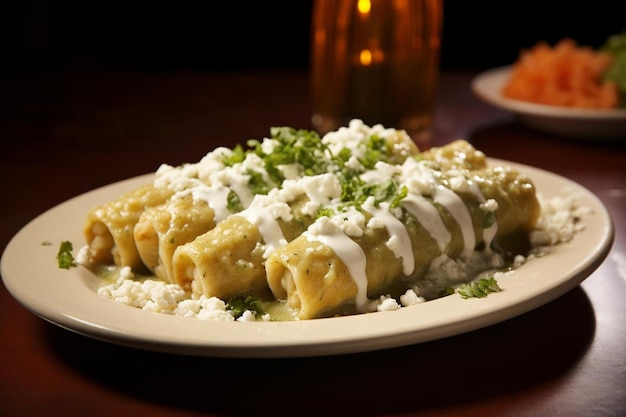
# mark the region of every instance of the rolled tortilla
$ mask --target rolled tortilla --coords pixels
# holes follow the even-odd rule
[[[213,229],[199,236],[192,241],[180,246],[175,250],[173,258],[173,273],[174,281],[187,290],[191,290],[193,294],[226,299],[238,295],[252,295],[264,297],[270,294],[267,282],[264,263],[268,253],[298,236],[313,222],[313,217],[299,213],[299,209],[305,200],[300,199],[291,204],[295,215],[287,220],[280,218],[276,219],[272,213],[254,205],[240,213],[233,214],[217,224]]]
[[[172,199],[164,204],[146,209],[142,214],[134,229],[134,237],[141,260],[157,277],[169,283],[173,283],[172,262],[175,249],[179,246],[193,240],[198,236],[214,228],[215,224],[215,213],[207,201],[195,198],[189,193],[179,198]]]
[[[482,152],[476,149],[468,142],[464,140],[457,140],[440,147],[433,147],[423,152],[420,156],[422,159],[434,162],[441,170],[460,169],[464,169],[474,171],[488,168],[486,155]]]
[[[312,238],[307,234],[302,235],[270,255],[266,263],[268,285],[277,299],[286,301],[291,309],[297,311],[297,318],[301,320],[329,316],[336,314],[348,314],[369,310],[369,299],[378,295],[381,291],[388,290],[397,279],[403,275],[403,260],[397,257],[387,244],[390,236],[386,228],[367,228],[363,236],[355,238],[348,237],[339,230],[335,230],[326,235],[324,239]],[[432,260],[441,254],[434,238],[430,236],[427,230],[409,214],[405,213],[402,220],[406,226],[415,255],[415,275],[424,274]]]
[[[287,302],[296,312],[298,319],[310,319],[340,314],[371,311],[374,298],[387,294],[398,296],[425,278],[431,267],[442,265],[446,259],[465,259],[476,253],[483,254],[486,260],[494,253],[500,256],[509,256],[528,248],[528,236],[538,217],[540,209],[532,182],[512,169],[492,168],[471,173],[470,177],[480,189],[482,196],[471,190],[453,192],[449,189],[442,189],[429,198],[414,196],[405,200],[400,223],[405,225],[408,238],[398,246],[398,235],[392,227],[366,227],[362,236],[349,236],[326,219],[321,232],[307,232],[271,254],[265,264],[269,287],[276,298]],[[488,201],[497,203],[497,208],[490,212]],[[410,253],[403,252],[399,246],[411,247]]]
[[[152,184],[148,184],[123,195],[115,200],[92,208],[88,213],[83,229],[83,233],[87,241],[89,261],[100,264],[114,264],[118,266],[128,266],[136,270],[145,269],[138,252],[134,238],[134,229],[142,213],[148,208],[163,204],[174,193],[169,188],[156,187]]]

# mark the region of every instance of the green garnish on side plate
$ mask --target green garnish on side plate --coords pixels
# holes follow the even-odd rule
[[[610,36],[599,49],[600,51],[608,53],[613,56],[613,61],[611,65],[604,74],[604,80],[614,82],[617,86],[620,97],[619,107],[626,108],[626,29],[620,33]]]

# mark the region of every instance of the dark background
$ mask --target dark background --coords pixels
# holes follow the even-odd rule
[[[97,1],[8,0],[0,8],[2,31],[0,42],[2,69],[6,71],[55,71],[69,69],[137,70],[146,71],[181,70],[206,70],[229,71],[271,69],[306,70],[309,64],[309,41],[312,0],[216,1],[191,2]],[[445,0],[444,5],[444,27],[440,67],[445,70],[480,70],[511,63],[517,56],[520,49],[530,47],[542,39],[552,44],[564,37],[572,37],[580,44],[597,47],[610,35],[626,29],[625,1],[553,2],[545,1],[479,1]]]

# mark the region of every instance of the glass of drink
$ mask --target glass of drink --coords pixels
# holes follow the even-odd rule
[[[313,115],[312,122],[315,129],[321,134],[345,125],[350,119],[359,118],[369,125],[380,123],[387,127],[406,130],[421,149],[429,146],[433,120],[435,97],[438,82],[440,45],[443,20],[443,0],[315,0],[312,21],[311,78]]]

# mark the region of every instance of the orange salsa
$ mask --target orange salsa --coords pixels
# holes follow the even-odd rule
[[[582,108],[617,108],[619,103],[619,95],[617,85],[613,82],[603,81],[602,76],[612,62],[613,57],[609,54],[597,51],[585,46],[578,46],[576,42],[569,38],[565,38],[552,47],[545,42],[540,42],[530,49],[521,51],[518,59],[514,64],[508,81],[503,88],[502,94],[509,98],[542,104]]]

